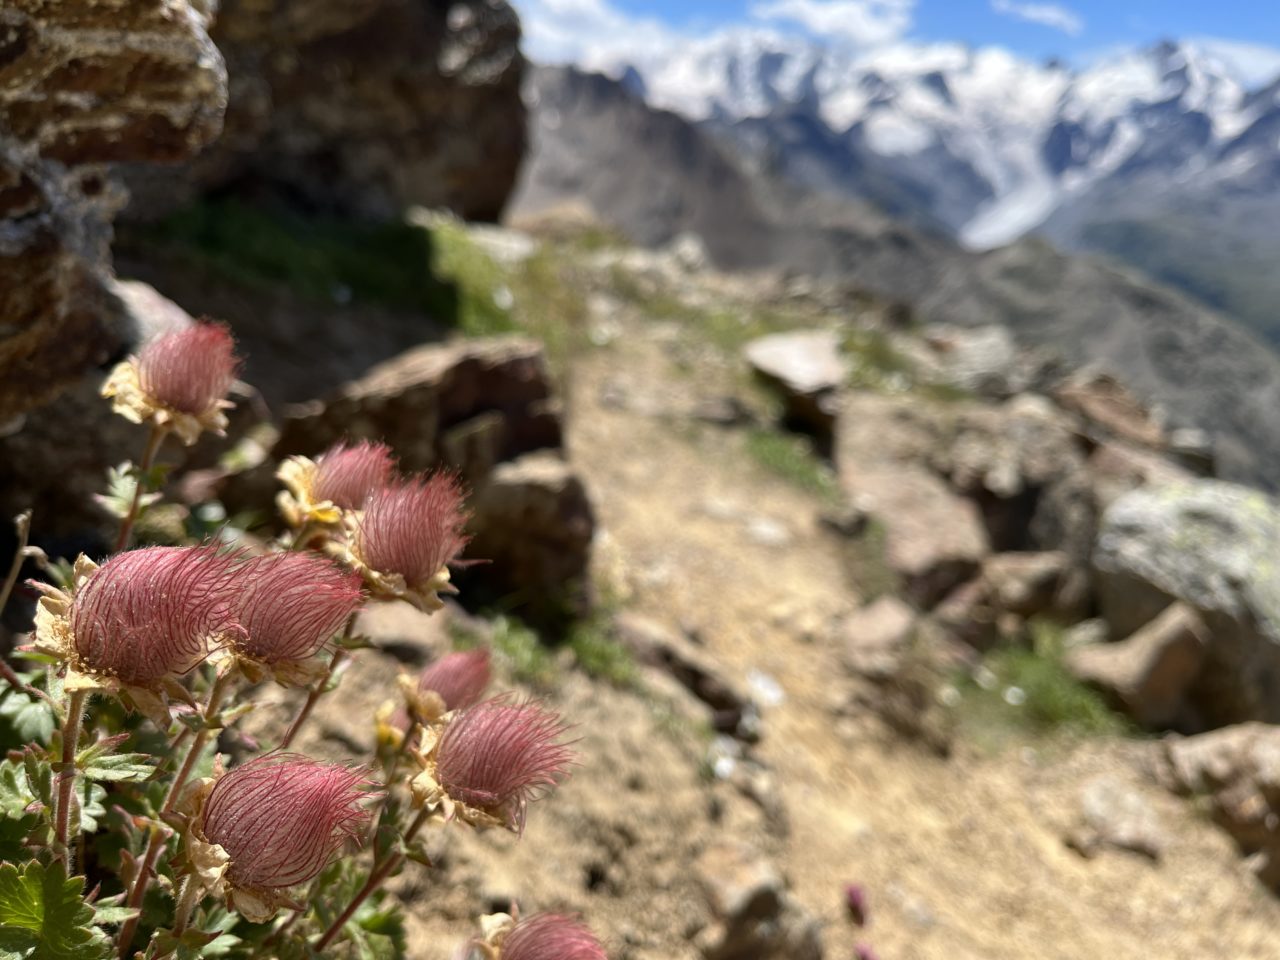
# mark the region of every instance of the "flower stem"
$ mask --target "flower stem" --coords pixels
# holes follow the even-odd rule
[[[330,926],[312,948],[319,955],[333,940],[363,903],[405,859],[403,854],[396,852],[390,852],[379,862],[375,863],[366,882],[355,895],[349,905]],[[429,808],[424,807],[411,824],[404,835],[403,842],[408,845],[426,822],[430,814]]]
[[[310,691],[306,700],[291,724],[277,749],[287,749],[313,710],[320,697],[324,695],[338,668],[347,656],[346,650],[340,645],[334,652],[326,677]],[[343,641],[350,640],[359,611],[355,611],[348,620],[342,636]]]
[[[55,812],[56,857],[66,856],[69,869],[73,858],[69,845],[70,810],[73,797],[75,780],[75,759],[85,701],[88,695],[88,690],[76,690],[69,695],[65,720],[62,735],[62,768],[58,785],[58,795]]]
[[[173,930],[174,935],[180,937],[185,931],[189,923],[192,912],[200,899],[201,886],[193,881],[193,877],[189,875],[183,878],[181,891],[175,913],[175,918]]]
[[[145,475],[150,471],[166,433],[165,429],[152,425],[140,465],[130,508],[123,520],[113,551],[118,552],[125,549],[128,544],[131,532],[138,515],[144,488]]]
[[[16,517],[14,522],[18,543],[10,569],[2,587],[0,587],[0,612],[4,609],[19,576],[23,561],[26,557],[31,516],[29,509]]]
[[[195,736],[174,779],[167,792],[160,811],[161,817],[172,810],[211,734],[208,725],[216,714],[234,675],[231,670],[215,677],[203,714],[206,727]],[[141,908],[152,870],[164,843],[158,828],[154,828],[149,836],[140,871],[134,879],[127,906],[134,908]],[[137,926],[137,918],[132,918],[122,926],[119,938],[119,954],[122,960],[127,958],[130,945]]]
[[[161,838],[161,828],[154,824],[148,838],[146,849],[127,902],[127,906],[140,911],[147,887],[146,879],[154,868],[155,863],[164,844]],[[122,925],[118,940],[120,960],[127,960],[130,947],[141,916],[133,916]]]

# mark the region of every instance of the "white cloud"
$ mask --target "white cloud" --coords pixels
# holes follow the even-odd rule
[[[1015,2],[1015,0],[991,0],[991,7],[993,11],[1007,16],[1059,30],[1070,36],[1078,36],[1083,32],[1085,25],[1083,20],[1077,13],[1060,5],[1049,3]]]
[[[554,64],[574,63],[589,69],[598,69],[620,62],[642,62],[650,56],[658,55],[686,39],[658,20],[631,17],[613,7],[605,0],[515,0],[523,27],[525,52],[537,62]]]
[[[863,48],[880,47],[899,39],[912,27],[916,0],[767,0],[752,7],[750,15],[759,20],[780,20],[795,23],[816,36],[848,43]]]

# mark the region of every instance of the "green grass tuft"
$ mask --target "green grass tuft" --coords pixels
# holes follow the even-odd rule
[[[991,690],[986,690],[970,680],[963,684],[968,725],[980,728],[1002,727],[1023,730],[1034,735],[1099,736],[1121,736],[1132,732],[1132,727],[1124,718],[1109,707],[1098,693],[1072,676],[1063,663],[1062,628],[1047,622],[1033,622],[1031,626],[1033,643],[1031,648],[1001,647],[991,652],[983,663],[996,678]],[[1006,694],[1011,688],[1019,689],[1025,698],[1021,704],[1009,704]]]
[[[815,454],[809,441],[804,438],[766,429],[755,429],[746,434],[746,448],[751,457],[763,468],[801,489],[824,498],[835,500],[837,485],[833,471]]]
[[[638,671],[630,651],[617,642],[608,630],[606,618],[598,616],[589,621],[577,623],[568,633],[567,644],[573,652],[580,668],[590,676],[606,681],[620,688],[632,688],[638,683]]]

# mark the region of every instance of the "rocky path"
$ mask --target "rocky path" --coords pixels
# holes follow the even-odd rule
[[[1032,743],[991,754],[959,742],[949,760],[896,738],[874,717],[837,715],[853,681],[846,678],[827,624],[859,603],[858,585],[847,580],[836,540],[819,524],[820,501],[763,470],[746,454],[743,434],[671,416],[732,387],[731,364],[708,356],[692,376],[681,359],[678,331],[624,313],[610,345],[584,354],[575,367],[569,446],[595,497],[604,533],[597,560],[628,608],[697,635],[735,683],[777,682],[782,701],[766,709],[757,754],[771,772],[768,782],[786,812],[786,829],[765,838],[801,902],[823,921],[827,957],[849,956],[855,939],[873,943],[881,957],[948,958],[1204,957],[1265,958],[1280,956],[1280,905],[1257,887],[1228,840],[1183,802],[1166,795],[1143,774],[1151,745],[1136,742]],[[1087,860],[1064,843],[1082,819],[1082,795],[1091,789],[1127,796],[1158,824],[1161,860],[1109,849]],[[866,887],[874,919],[866,931],[854,931],[844,912],[840,890],[850,881]],[[711,841],[717,827],[703,823],[690,845]]]

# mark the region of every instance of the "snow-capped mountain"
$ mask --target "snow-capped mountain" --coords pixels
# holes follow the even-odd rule
[[[772,121],[792,128],[800,116],[811,125],[830,176],[843,165],[874,172],[924,201],[923,213],[952,231],[965,243],[981,249],[1003,244],[1044,224],[1057,211],[1112,177],[1159,172],[1173,183],[1234,175],[1245,165],[1235,148],[1276,107],[1245,87],[1229,63],[1206,45],[1169,43],[1108,58],[1078,73],[1056,64],[1035,64],[998,48],[973,49],[954,44],[910,45],[860,55],[769,31],[737,31],[690,43],[646,64],[627,64],[650,103],[714,125],[733,138],[744,126],[760,160]],[[802,170],[813,161],[792,156],[782,164]],[[806,149],[793,135],[783,138],[789,152]]]

